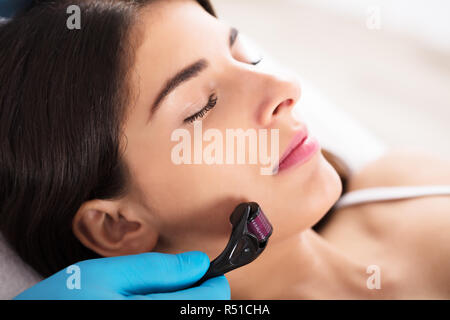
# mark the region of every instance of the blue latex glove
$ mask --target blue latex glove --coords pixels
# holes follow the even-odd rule
[[[188,288],[205,274],[209,266],[209,259],[206,254],[198,251],[192,251],[179,254],[167,254],[150,252],[136,255],[102,258],[83,261],[75,264],[79,269],[80,289],[72,288],[76,282],[68,280],[75,275],[71,267],[62,270],[21,293],[15,299],[51,300],[56,299],[82,299],[86,300],[107,299],[193,300],[202,299],[221,300],[230,299],[230,289],[227,279],[223,276],[212,278],[204,282],[198,287]]]
[[[24,8],[30,3],[31,3],[31,0],[0,0],[0,17],[10,18],[14,16],[18,11]]]

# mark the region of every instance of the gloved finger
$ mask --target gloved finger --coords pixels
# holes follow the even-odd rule
[[[131,296],[127,299],[152,300],[229,300],[231,296],[229,284],[225,276],[219,276],[214,278],[209,279],[203,283],[199,286],[174,292],[162,293],[156,293],[145,295],[141,295]]]
[[[205,253],[198,251],[191,251],[178,254],[168,254],[152,252],[134,255],[105,258],[101,264],[97,264],[96,268],[102,268],[101,274],[107,278],[109,284],[113,285],[118,292],[122,292],[125,295],[144,294],[175,291],[186,288],[198,281],[207,271],[210,262],[208,257]]]

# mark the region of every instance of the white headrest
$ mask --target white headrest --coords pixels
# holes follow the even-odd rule
[[[0,234],[0,299],[11,299],[24,290],[38,282],[41,278],[34,270],[24,263],[10,247],[6,242],[1,233]]]

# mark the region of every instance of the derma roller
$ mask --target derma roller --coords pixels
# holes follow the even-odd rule
[[[196,284],[196,286],[210,278],[225,274],[227,272],[245,265],[256,259],[264,250],[271,235],[273,230],[272,226],[258,204],[254,202],[240,203],[234,210],[230,217],[230,221],[233,227],[229,241],[223,252],[215,259],[211,262],[209,268],[205,274]]]

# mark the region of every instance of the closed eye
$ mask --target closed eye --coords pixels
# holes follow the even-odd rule
[[[243,43],[237,45],[237,47],[242,47],[241,51],[253,57],[258,56],[258,58],[251,62],[244,62],[250,64],[255,65],[259,64],[262,60],[262,56],[258,53],[257,55],[253,54],[256,52],[253,47],[248,45],[245,38],[239,41],[235,41],[238,39],[239,34],[238,30],[234,28],[231,28],[229,38],[229,46],[231,50],[234,46],[236,48],[235,43],[243,41]],[[212,93],[209,97],[207,104],[199,111],[183,120],[184,123],[191,123],[199,119],[204,117],[216,104],[218,99],[215,93]],[[242,34],[239,38],[243,38]]]
[[[261,51],[250,39],[243,34],[236,34],[235,43],[233,47],[233,55],[234,59],[243,63],[249,64],[256,65],[261,62],[262,58]]]
[[[217,101],[217,97],[214,93],[210,95],[207,103],[200,111],[184,119],[184,123],[191,123],[196,120],[200,118],[202,118],[216,105]]]
[[[252,65],[256,65],[262,61],[263,57],[260,57],[257,61],[253,62],[251,62]]]

